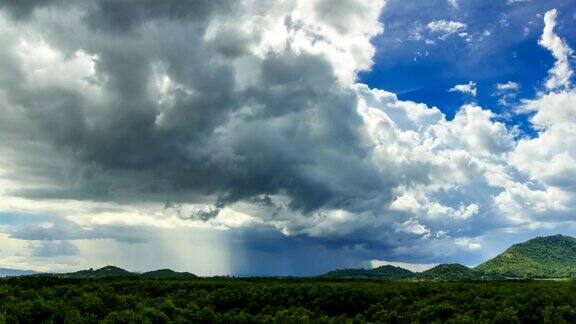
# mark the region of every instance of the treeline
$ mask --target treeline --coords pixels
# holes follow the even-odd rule
[[[136,278],[98,279],[68,279],[40,276],[0,280],[0,323],[266,323],[423,323],[440,322],[463,323],[568,323],[576,321],[576,286],[575,282],[539,281],[483,282],[394,282],[362,280],[274,279],[175,279],[159,280]]]

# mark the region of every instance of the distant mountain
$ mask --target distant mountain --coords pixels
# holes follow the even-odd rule
[[[468,280],[480,280],[485,279],[484,275],[480,272],[460,264],[441,264],[430,269],[420,273],[416,274],[415,278],[419,280],[436,281]]]
[[[546,237],[537,237],[526,242],[513,245],[500,255],[479,265],[474,269],[490,274],[496,274],[508,277],[517,278],[572,278],[576,277],[576,238],[562,235],[555,235]]]
[[[97,278],[116,277],[135,276],[137,275],[126,270],[113,266],[107,266],[102,268],[94,270],[94,269],[83,270],[75,272],[59,274],[59,276],[63,277],[78,278]]]
[[[73,278],[83,278],[92,279],[114,277],[133,277],[154,278],[158,279],[165,278],[196,278],[197,276],[191,273],[185,272],[178,272],[168,269],[161,269],[138,274],[140,273],[135,273],[113,266],[107,266],[96,270],[92,269],[77,271],[78,272],[55,274],[60,277]]]
[[[396,280],[397,279],[405,279],[411,277],[414,273],[406,269],[400,267],[389,265],[386,265],[371,269],[340,269],[328,272],[321,277],[338,278],[372,278]]]
[[[160,269],[153,271],[147,272],[140,274],[141,277],[154,278],[159,278],[157,279],[164,278],[194,278],[198,276],[188,272],[176,272],[172,270],[168,269]]]
[[[40,273],[35,271],[29,270],[21,270],[5,268],[0,268],[0,277],[7,277],[20,276],[24,276],[38,274]]]

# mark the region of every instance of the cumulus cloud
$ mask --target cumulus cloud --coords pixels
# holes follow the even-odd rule
[[[527,213],[531,213],[536,218],[542,221],[557,219],[565,221],[570,220],[575,207],[573,202],[576,197],[576,184],[573,180],[575,173],[576,152],[575,148],[576,138],[574,131],[576,123],[576,91],[571,87],[570,80],[572,73],[568,56],[571,51],[567,44],[554,33],[557,11],[552,9],[544,16],[545,24],[544,31],[539,43],[549,49],[557,60],[546,83],[546,87],[551,92],[542,94],[535,99],[524,100],[518,111],[531,113],[530,122],[540,132],[536,138],[524,138],[519,141],[516,149],[510,157],[511,164],[526,175],[533,182],[524,184],[518,184],[506,192],[501,194],[497,199],[504,202],[509,213],[520,213],[520,209]]]
[[[477,95],[477,90],[476,83],[472,81],[471,81],[467,84],[459,84],[449,89],[449,92],[458,92],[475,96]]]
[[[273,250],[270,237],[305,251],[298,238],[304,237],[316,252],[330,248],[366,260],[400,260],[408,256],[425,263],[471,251],[480,253],[482,235],[493,229],[532,225],[550,215],[549,222],[565,218],[572,192],[570,179],[557,176],[572,172],[572,124],[559,122],[572,117],[572,93],[566,92],[550,94],[525,103],[521,110],[535,112],[532,122],[544,131],[537,138],[516,140],[514,131],[507,128],[494,113],[476,105],[465,105],[449,120],[438,108],[399,99],[395,94],[357,83],[358,72],[370,69],[375,50],[370,40],[384,30],[379,18],[384,1],[333,0],[237,1],[61,1],[1,10],[0,19],[0,96],[0,142],[0,209],[53,215],[57,219],[3,228],[10,239],[32,241],[37,255],[74,255],[70,241],[99,241],[146,245],[156,241],[156,233],[190,227],[230,230],[232,239],[259,252]],[[450,21],[434,21],[427,28],[443,37],[466,30],[466,24]],[[476,84],[472,81],[449,90],[476,96]],[[550,160],[559,173],[551,173],[538,162]],[[542,155],[539,161],[529,159],[535,152]]]
[[[555,33],[556,22],[558,14],[557,9],[553,9],[545,13],[544,20],[545,26],[542,34],[539,40],[539,44],[550,51],[556,60],[554,65],[549,72],[549,77],[546,83],[546,88],[549,90],[557,90],[566,89],[571,87],[571,79],[573,75],[569,60],[573,53],[573,51],[567,43]]]

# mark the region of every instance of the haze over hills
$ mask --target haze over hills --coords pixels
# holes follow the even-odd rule
[[[22,270],[6,268],[0,268],[0,277],[5,277],[22,276],[38,274],[40,273],[35,271],[29,270]]]

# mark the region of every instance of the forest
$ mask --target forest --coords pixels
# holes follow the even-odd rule
[[[42,275],[36,276],[5,278],[0,281],[0,323],[272,323],[430,323],[435,322],[466,323],[568,323],[576,321],[576,283],[572,281],[532,280],[492,281],[410,282],[364,279],[292,278],[175,278],[167,279],[132,277],[100,278],[69,278]]]

